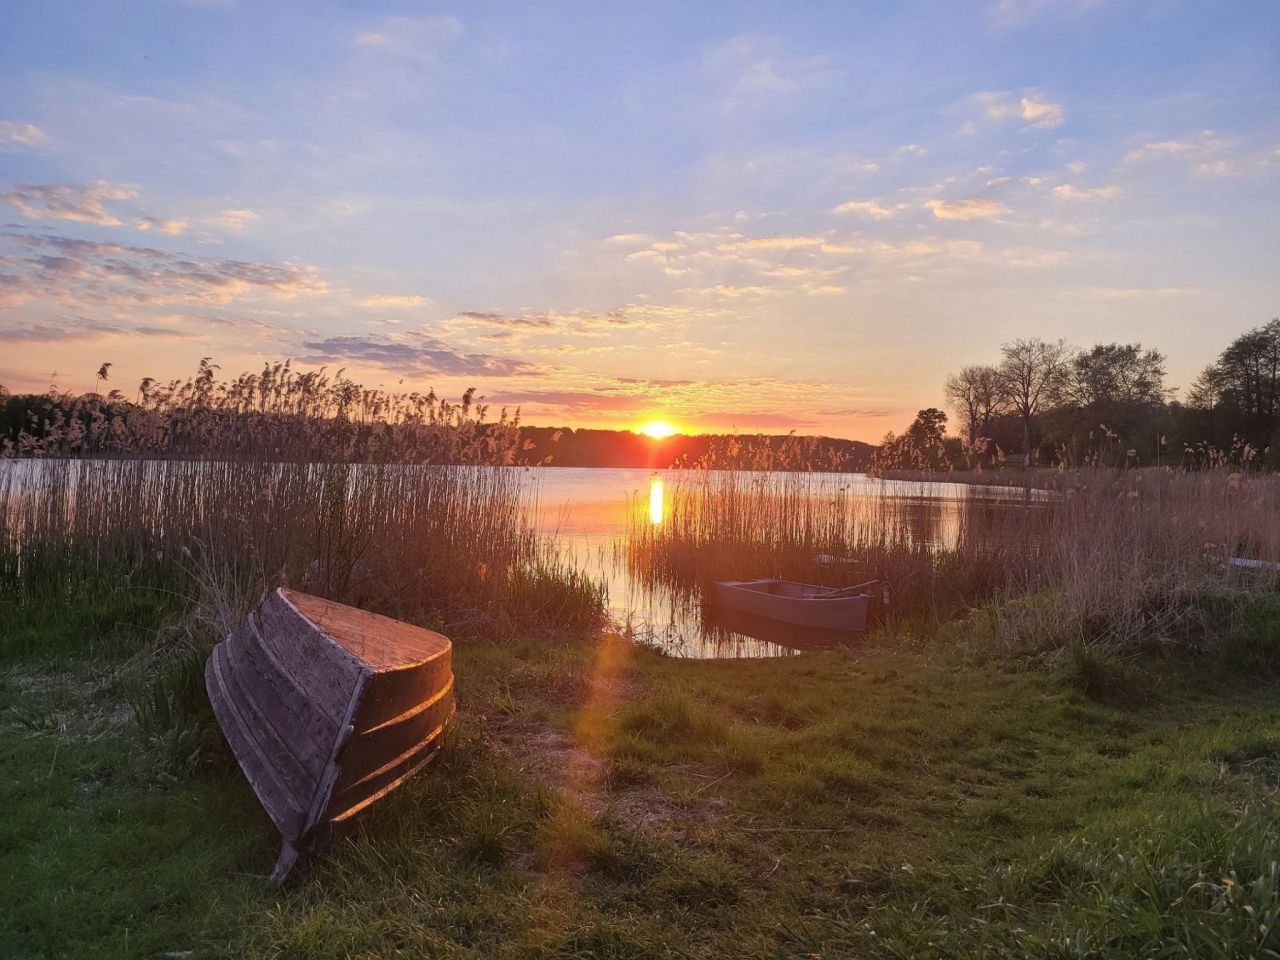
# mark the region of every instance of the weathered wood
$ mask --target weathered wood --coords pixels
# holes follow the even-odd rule
[[[365,669],[359,660],[305,618],[284,596],[282,590],[277,590],[267,598],[254,615],[263,644],[295,678],[299,687],[305,690],[312,701],[336,723],[340,722],[347,709],[359,678]]]
[[[359,730],[368,731],[393,720],[405,712],[405,704],[417,704],[433,696],[453,681],[449,656],[435,658],[416,667],[371,676],[361,712]]]
[[[839,591],[814,585],[769,578],[763,578],[751,581],[714,581],[717,599],[723,606],[754,615],[807,627],[854,631],[865,630],[871,591],[881,592],[879,581],[872,581]]]
[[[331,806],[332,810],[331,819],[335,822],[340,822],[356,815],[406,781],[435,757],[439,750],[438,738],[443,728],[437,728],[434,739],[415,747],[336,795]]]
[[[300,851],[286,839],[283,842],[277,860],[270,875],[270,880],[274,883],[279,884],[283,883],[300,859]]]
[[[299,752],[281,728],[288,729],[287,724],[279,726],[266,708],[274,702],[253,687],[254,674],[239,670],[229,648],[224,646],[221,659],[223,689],[229,694],[246,732],[257,744],[259,753],[267,762],[278,779],[287,789],[287,793],[279,798],[272,796],[272,803],[281,802],[293,810],[307,810],[310,806],[318,783],[328,761],[328,752],[318,754],[308,744]]]
[[[375,730],[356,735],[352,741],[353,746],[344,751],[341,761],[341,772],[335,789],[340,790],[363,778],[432,736],[432,732],[447,721],[453,710],[452,684],[430,701],[424,702],[421,707],[397,722],[386,724]]]
[[[376,674],[417,666],[449,654],[450,642],[440,634],[386,617],[303,593],[282,589],[276,592],[324,633],[336,639],[348,653]]]
[[[279,774],[271,757],[264,751],[241,712],[239,702],[228,686],[225,659],[219,646],[215,648],[206,667],[206,685],[216,717],[244,773],[279,831],[286,837],[297,837],[301,832],[306,811],[291,798],[289,788]]]
[[[338,726],[320,711],[312,701],[282,676],[265,654],[256,633],[256,628],[230,635],[224,645],[230,670],[252,701],[257,713],[273,732],[311,772],[311,785],[307,794],[309,798],[334,741]]]
[[[214,649],[206,668],[206,685],[219,722],[241,766],[267,812],[282,834],[283,846],[272,877],[279,880],[324,845],[336,825],[347,821],[408,779],[435,756],[454,708],[450,642],[439,634],[305,594],[279,589],[270,594],[244,624]]]

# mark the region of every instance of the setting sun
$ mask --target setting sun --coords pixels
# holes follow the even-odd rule
[[[663,420],[653,420],[638,429],[637,432],[657,440],[665,439],[674,435],[678,432],[677,428],[668,422]]]

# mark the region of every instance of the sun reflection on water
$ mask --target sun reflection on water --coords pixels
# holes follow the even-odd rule
[[[655,525],[661,524],[663,518],[664,488],[662,478],[655,474],[650,480],[649,509],[650,522]]]

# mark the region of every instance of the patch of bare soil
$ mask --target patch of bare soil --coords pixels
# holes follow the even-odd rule
[[[652,784],[612,785],[608,783],[606,763],[594,756],[571,736],[543,725],[509,725],[491,738],[493,748],[522,774],[536,781],[555,794],[568,798],[592,816],[609,813],[633,827],[655,835],[674,840],[685,838],[700,824],[717,817],[719,804],[709,800],[692,805]]]

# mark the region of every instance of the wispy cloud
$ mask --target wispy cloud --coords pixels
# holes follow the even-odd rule
[[[1054,187],[1052,193],[1056,198],[1072,201],[1102,201],[1114,199],[1121,194],[1120,188],[1116,186],[1082,187],[1067,183]]]
[[[260,219],[260,214],[253,210],[246,208],[229,208],[221,211],[215,215],[204,219],[202,223],[236,234],[241,234],[255,225]]]
[[[759,251],[782,250],[784,251],[820,247],[824,241],[821,236],[793,235],[787,236],[769,236],[751,237],[730,241],[721,245],[722,250]],[[659,248],[654,244],[655,249]]]
[[[699,317],[710,316],[709,312],[672,304],[633,303],[602,311],[585,309],[532,311],[510,314],[498,312],[463,311],[445,321],[445,326],[452,329],[467,328],[500,328],[503,332],[529,336],[597,337],[629,330],[656,330]]]
[[[134,221],[139,230],[144,232],[153,230],[172,236],[177,236],[185,233],[189,225],[188,221],[184,219],[163,219],[150,216],[143,216]]]
[[[934,199],[928,201],[923,205],[932,211],[934,217],[940,220],[959,221],[978,219],[992,219],[1000,216],[1006,212],[1006,208],[997,201],[981,197],[971,197],[956,201],[949,201]]]
[[[774,288],[768,286],[752,285],[735,285],[721,283],[705,289],[701,292],[734,299],[746,297],[755,298],[771,295],[777,292]]]
[[[576,422],[650,416],[657,410],[694,429],[791,429],[818,423],[819,411],[839,388],[831,384],[782,378],[655,378],[591,377],[569,386],[539,386],[499,391],[489,395],[490,402],[524,406],[543,419],[563,418],[566,422]],[[840,398],[846,401],[854,399],[846,394]]]
[[[815,411],[816,415],[825,417],[858,418],[883,418],[892,415],[896,412],[889,409],[848,407],[835,409],[822,409]]]
[[[1199,176],[1216,177],[1236,177],[1241,176],[1242,172],[1234,161],[1226,159],[1215,160],[1202,162],[1196,165],[1195,171]]]
[[[742,33],[711,49],[704,58],[699,72],[717,88],[725,106],[737,107],[824,86],[834,78],[835,72],[827,57],[799,55],[789,51],[777,38]]]
[[[360,300],[363,306],[378,308],[410,308],[424,306],[431,302],[429,298],[421,295],[371,295]]]
[[[882,220],[890,218],[907,208],[907,204],[902,203],[884,204],[876,200],[855,201],[851,200],[840,204],[833,208],[834,213],[841,214],[866,216],[876,220]]]
[[[346,362],[381,368],[400,375],[411,376],[447,375],[507,377],[517,375],[535,376],[541,372],[535,365],[525,361],[479,353],[466,353],[440,339],[425,333],[404,333],[385,337],[339,336],[304,341],[301,346],[306,352],[302,358],[305,362],[316,363]]]
[[[1025,128],[1048,129],[1061,125],[1066,120],[1062,105],[1046,98],[1038,92],[1029,91],[1020,96],[1000,91],[988,91],[974,95],[973,100],[982,110],[987,119],[995,121],[1018,119],[1025,121]]]
[[[246,297],[290,298],[325,293],[329,288],[314,269],[283,263],[193,257],[149,248],[50,235],[7,234],[8,243],[27,253],[15,258],[8,274],[10,288],[21,292],[24,299],[46,298],[69,306],[151,304],[194,302],[222,304]]]
[[[368,55],[390,59],[403,66],[416,70],[432,69],[437,67],[442,49],[463,33],[463,23],[452,16],[426,16],[422,17],[386,16],[356,34],[356,45]]]
[[[1077,14],[1089,11],[1102,5],[1103,0],[996,0],[988,6],[987,16],[992,25],[1001,28],[1009,28],[1019,25],[1036,17],[1051,13],[1073,13]]]
[[[1266,149],[1242,143],[1240,139],[1218,135],[1213,130],[1201,130],[1194,134],[1163,140],[1145,142],[1131,149],[1124,157],[1125,164],[1153,164],[1163,160],[1184,163],[1188,172],[1200,177],[1217,178],[1234,178],[1267,173],[1273,166],[1274,155]]]
[[[1076,291],[1081,297],[1109,301],[1125,301],[1154,299],[1159,300],[1181,298],[1195,295],[1201,292],[1194,287],[1180,286],[1167,286],[1165,287],[1085,287]]]
[[[49,139],[46,133],[35,125],[30,123],[0,120],[0,152],[23,149],[35,149],[42,148],[48,145]]]
[[[732,430],[751,429],[763,430],[774,429],[778,430],[797,429],[810,426],[815,422],[808,416],[801,413],[782,413],[763,411],[746,412],[710,411],[698,415],[697,420],[703,428]]]
[[[184,340],[199,339],[200,335],[194,331],[175,328],[98,322],[84,319],[78,319],[59,323],[26,323],[7,325],[0,323],[0,342],[11,343],[53,343],[68,344],[126,337]]]
[[[108,203],[131,199],[136,196],[136,190],[126,186],[116,185],[101,180],[85,185],[63,184],[18,184],[0,195],[0,201],[16,208],[21,216],[29,220],[57,219],[89,223],[104,226],[119,226],[122,221],[106,207]]]
[[[1201,143],[1185,140],[1170,139],[1166,140],[1145,143],[1129,151],[1124,158],[1126,162],[1132,163],[1155,157],[1168,156],[1179,156],[1195,152],[1201,149]]]

